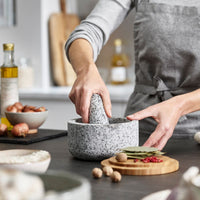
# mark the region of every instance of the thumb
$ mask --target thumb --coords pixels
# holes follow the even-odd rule
[[[147,108],[147,109],[142,110],[135,113],[127,116],[127,119],[130,120],[141,120],[148,117],[152,117],[152,112],[151,114],[150,109]]]

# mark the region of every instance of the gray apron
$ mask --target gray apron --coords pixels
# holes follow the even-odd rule
[[[164,101],[174,96],[190,92],[200,88],[200,16],[197,8],[193,7],[175,6],[155,3],[151,3],[147,0],[143,0],[137,6],[134,25],[134,35],[136,66],[136,85],[134,91],[129,100],[125,114],[126,116],[146,108],[151,105]],[[174,131],[173,136],[182,137],[189,137],[194,135],[198,131],[200,131],[200,111],[194,112],[181,117]],[[157,123],[153,118],[147,118],[140,121],[140,133],[146,134],[150,134],[155,130]]]

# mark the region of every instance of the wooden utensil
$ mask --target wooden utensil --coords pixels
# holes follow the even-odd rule
[[[65,0],[60,0],[61,13],[55,13],[50,16],[49,23],[49,27],[50,47],[51,61],[53,76],[54,81],[56,85],[61,86],[72,85],[76,77],[71,65],[67,60],[66,58],[64,46],[71,33],[80,22],[80,21],[77,15],[73,14],[67,14],[66,11],[66,7]]]
[[[157,163],[151,163],[153,162],[147,163],[143,163],[142,161],[134,162],[134,159],[129,159],[125,162],[118,162],[115,157],[112,157],[101,162],[102,167],[107,166],[109,166],[113,168],[113,170],[119,171],[121,174],[126,175],[156,175],[170,173],[178,170],[179,168],[179,162],[176,160],[166,156],[159,156],[158,158],[163,160],[163,162]]]

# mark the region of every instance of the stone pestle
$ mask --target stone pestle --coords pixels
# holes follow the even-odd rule
[[[96,94],[93,94],[91,98],[90,106],[89,117],[89,123],[92,124],[109,124],[109,121],[104,109],[103,103],[101,98],[100,95]]]

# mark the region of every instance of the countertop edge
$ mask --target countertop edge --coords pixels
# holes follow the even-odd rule
[[[44,99],[51,100],[61,100],[70,101],[69,97],[68,96],[71,90],[71,86],[67,86],[65,87],[58,87],[40,88],[20,89],[19,92],[20,98],[23,99],[29,99],[31,98],[32,100],[37,99],[41,99],[46,100]],[[120,86],[107,85],[108,90],[109,90],[111,101],[118,102],[127,102],[130,96],[134,89],[134,85],[132,84],[129,84]]]

